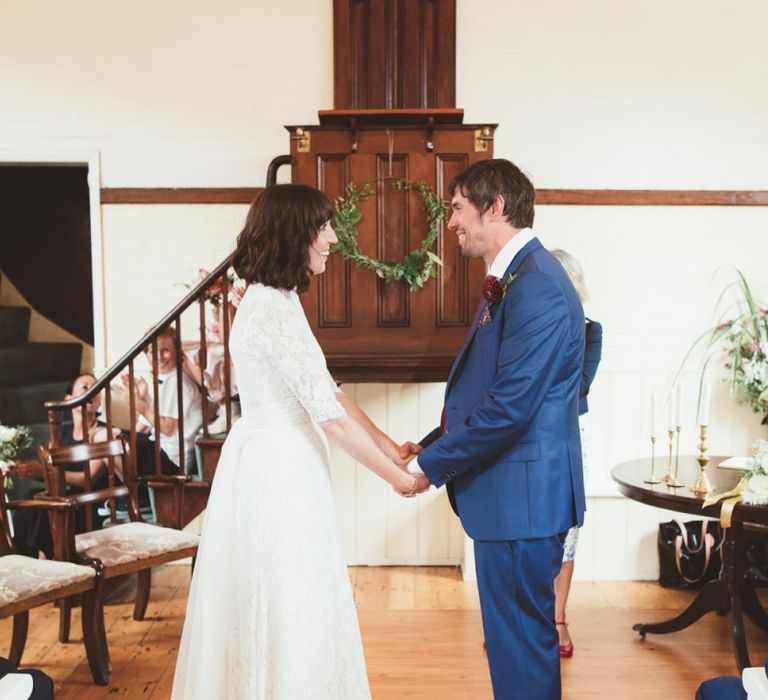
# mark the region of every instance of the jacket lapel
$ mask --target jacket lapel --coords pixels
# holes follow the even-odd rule
[[[453,365],[449,374],[446,387],[446,398],[453,381],[463,363],[464,357],[476,334],[479,324],[479,320],[482,315],[482,311],[477,313],[472,326],[469,331]],[[509,265],[502,279],[506,279],[511,274],[516,273],[525,258],[532,252],[542,247],[538,238],[534,237],[517,253]]]

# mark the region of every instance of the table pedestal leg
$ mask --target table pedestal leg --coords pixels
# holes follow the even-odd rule
[[[691,625],[705,614],[714,611],[721,615],[730,612],[731,629],[734,651],[739,671],[750,665],[745,635],[743,615],[745,614],[761,629],[768,631],[768,615],[763,609],[752,587],[744,582],[743,553],[743,524],[735,521],[730,528],[725,529],[721,550],[722,564],[718,580],[707,583],[686,610],[672,619],[656,623],[637,623],[633,627],[643,638],[648,633],[663,634],[681,630]]]
[[[638,631],[643,638],[646,633],[663,634],[679,631],[691,625],[707,613],[715,611],[721,613],[731,611],[731,605],[727,587],[717,579],[707,583],[688,607],[681,613],[675,617],[665,621],[656,623],[638,623],[633,626],[633,630]]]

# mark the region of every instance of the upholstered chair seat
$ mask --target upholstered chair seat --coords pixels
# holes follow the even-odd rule
[[[100,560],[105,567],[112,567],[194,547],[199,544],[199,536],[182,531],[141,522],[129,522],[77,535],[75,541],[78,554]]]
[[[79,582],[95,578],[96,572],[92,567],[65,562],[34,559],[30,557],[16,554],[10,554],[0,557],[0,606],[14,604]]]

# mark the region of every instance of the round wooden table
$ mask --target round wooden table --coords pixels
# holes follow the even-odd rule
[[[678,631],[691,625],[706,613],[714,611],[721,615],[730,615],[735,657],[739,670],[751,666],[744,631],[744,614],[762,630],[768,632],[768,616],[760,604],[752,585],[744,581],[743,544],[743,525],[768,525],[768,507],[737,504],[733,511],[731,527],[724,529],[721,550],[722,565],[717,579],[707,583],[686,610],[669,620],[657,623],[639,623],[632,627],[644,637],[647,633],[662,634]],[[650,476],[651,462],[650,458],[633,460],[616,465],[611,473],[621,493],[629,498],[659,508],[720,519],[721,503],[702,509],[703,499],[690,491],[699,474],[699,467],[693,455],[679,457],[678,480],[686,486],[671,488],[662,483],[654,485],[643,483]],[[707,467],[707,474],[714,488],[713,494],[727,492],[738,483],[743,472],[727,469],[718,469],[717,465],[727,457],[713,455]],[[656,458],[656,478],[666,473],[666,458]]]

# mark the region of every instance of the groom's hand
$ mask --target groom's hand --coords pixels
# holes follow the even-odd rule
[[[416,455],[420,454],[423,450],[422,446],[407,440],[399,449],[399,459],[395,460],[398,465],[404,468]]]

